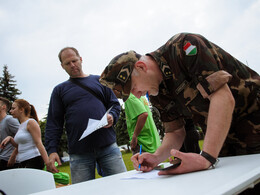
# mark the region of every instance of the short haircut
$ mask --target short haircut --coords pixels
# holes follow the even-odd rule
[[[5,110],[9,111],[9,110],[11,106],[11,105],[10,101],[6,98],[2,97],[0,97],[0,101],[4,102],[2,103],[5,104],[7,109]]]
[[[61,55],[63,51],[68,50],[66,49],[70,49],[73,50],[76,54],[76,55],[80,57],[79,53],[77,49],[73,47],[66,47],[61,50],[60,51],[58,55],[58,57],[61,63],[62,63]]]

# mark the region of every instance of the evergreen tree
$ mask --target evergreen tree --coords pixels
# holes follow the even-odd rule
[[[13,101],[17,99],[17,95],[20,95],[21,93],[16,87],[16,81],[12,79],[15,77],[11,75],[8,70],[8,66],[6,65],[4,65],[3,68],[3,77],[0,77],[0,96],[4,97],[11,101]]]
[[[119,146],[122,145],[128,144],[126,145],[129,146],[129,137],[127,129],[125,113],[125,111],[124,109],[121,104],[121,110],[119,119],[116,124],[115,127],[117,143]]]
[[[151,106],[151,108],[153,119],[157,128],[158,133],[159,133],[161,141],[163,139],[165,132],[165,130],[162,123],[160,119],[160,114],[158,110],[157,109],[157,108]]]
[[[45,147],[45,130],[47,119],[47,117],[44,117],[43,119],[38,122],[41,124],[39,124],[41,131],[42,142]]]

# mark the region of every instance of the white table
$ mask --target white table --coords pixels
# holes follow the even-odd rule
[[[158,178],[150,179],[124,180],[120,179],[129,176],[137,172],[135,170],[115,175],[63,187],[52,190],[49,190],[37,193],[39,195],[76,195],[80,194],[95,195],[130,195],[141,194],[145,195],[174,194],[180,195],[185,194],[200,195],[207,194],[205,195],[236,194],[243,191],[249,187],[252,187],[260,181],[260,154],[250,155],[220,158],[220,162],[218,164],[216,169],[213,169],[202,171],[179,175],[169,176],[161,176]]]

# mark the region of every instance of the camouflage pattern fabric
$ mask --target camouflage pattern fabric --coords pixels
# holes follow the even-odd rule
[[[108,66],[105,69],[101,75],[99,80],[101,84],[110,88],[120,94],[120,96],[126,100],[128,97],[130,93],[131,87],[131,80],[130,82],[132,72],[134,67],[134,65],[140,58],[142,56],[134,51],[130,51],[125,53],[120,54],[112,59]]]
[[[206,98],[227,83],[236,101],[231,127],[226,140],[219,156],[225,156],[247,154],[260,153],[260,78],[257,73],[236,59],[219,47],[206,39],[200,35],[185,33],[181,33],[173,37],[164,45],[152,53],[146,54],[155,59],[163,74],[164,79],[160,86],[159,92],[158,96],[151,96],[150,101],[160,112],[162,121],[165,122],[173,121],[175,125],[175,130],[184,125],[184,118],[192,118],[195,124],[198,123],[202,128],[205,134],[210,101]]]

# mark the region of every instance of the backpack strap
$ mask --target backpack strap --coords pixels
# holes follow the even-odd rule
[[[79,82],[76,80],[70,78],[69,80],[73,83],[79,86],[89,92],[102,102],[105,106],[107,108],[106,104],[102,98],[98,95],[97,95],[95,91]]]

